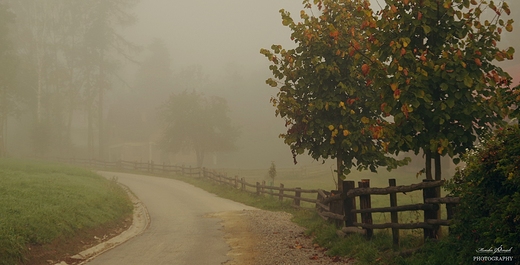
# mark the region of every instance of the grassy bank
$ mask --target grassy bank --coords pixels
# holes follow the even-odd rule
[[[58,239],[73,238],[78,231],[92,228],[124,218],[132,213],[132,206],[127,197],[126,193],[113,181],[107,180],[87,170],[64,165],[38,162],[31,162],[8,159],[0,159],[0,265],[23,264],[27,259],[30,247],[48,244]]]

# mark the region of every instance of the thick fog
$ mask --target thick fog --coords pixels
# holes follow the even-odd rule
[[[268,48],[273,44],[281,44],[288,47],[295,46],[290,40],[290,30],[282,25],[279,10],[283,8],[297,15],[302,8],[301,1],[243,1],[233,0],[213,2],[203,1],[179,1],[151,0],[141,2],[136,6],[135,13],[139,19],[137,24],[124,32],[130,40],[145,47],[153,40],[157,38],[161,39],[169,50],[174,81],[170,93],[177,93],[181,91],[194,89],[207,95],[213,95],[225,98],[230,109],[229,115],[234,124],[239,128],[240,133],[235,151],[215,155],[211,154],[205,159],[208,166],[229,167],[268,167],[271,161],[276,161],[279,166],[291,166],[293,161],[289,148],[277,136],[285,130],[283,120],[274,116],[274,109],[269,102],[270,96],[275,96],[277,91],[265,84],[265,79],[271,76],[267,61],[259,52],[260,48]],[[190,76],[194,71],[200,71],[200,76]],[[146,51],[140,55],[146,56]],[[117,102],[117,96],[112,99]]]
[[[98,72],[93,70],[93,77],[77,83],[78,91],[67,90],[63,84],[42,86],[48,93],[42,95],[43,99],[33,97],[20,105],[30,105],[29,111],[21,111],[9,118],[6,139],[7,153],[14,156],[46,155],[56,157],[100,158],[106,160],[153,161],[163,163],[197,165],[196,152],[184,148],[174,156],[163,151],[165,142],[160,139],[164,128],[162,115],[171,95],[197,93],[216,107],[227,105],[230,125],[236,135],[236,143],[225,152],[207,152],[204,157],[204,166],[221,168],[225,167],[242,168],[251,167],[267,169],[273,160],[279,167],[293,166],[293,159],[289,148],[278,135],[285,132],[284,121],[274,115],[274,108],[268,100],[278,92],[264,83],[270,77],[269,62],[258,52],[262,48],[269,48],[273,44],[280,44],[287,48],[295,47],[290,38],[291,31],[282,25],[279,10],[284,8],[297,18],[303,7],[301,0],[280,0],[246,1],[242,0],[202,1],[141,0],[124,11],[136,18],[135,22],[121,27],[115,26],[116,38],[132,44],[122,52],[116,48],[109,51],[116,59],[104,69],[118,69],[108,78],[111,84],[101,97],[79,88],[90,84]],[[42,105],[41,115],[47,115],[49,121],[64,129],[46,129],[44,134],[30,125],[36,119],[40,119],[40,107],[35,102]],[[515,21],[513,34],[506,34],[501,46],[513,46],[520,52],[518,35],[519,23]],[[502,64],[515,79],[515,84],[520,81],[519,59]],[[509,1],[514,18],[520,14],[520,5],[515,1]],[[36,153],[31,145],[37,145],[38,136],[53,144],[41,146]],[[225,139],[207,143],[216,149],[224,147]],[[318,163],[304,155],[298,158],[301,164]],[[66,61],[67,52],[54,54],[58,61]],[[64,107],[51,102],[61,94]],[[33,65],[45,56],[38,57],[37,53],[32,57],[26,52],[27,58],[35,58]],[[21,10],[14,1],[0,1],[12,4],[13,11]],[[89,106],[102,106],[102,112],[92,112]],[[37,31],[20,36],[37,39]],[[375,9],[385,1],[371,1]],[[27,88],[24,93],[32,94],[36,88]],[[224,99],[226,104],[220,105],[218,97]],[[18,13],[16,17],[23,19],[24,14]],[[23,38],[17,38],[18,44],[23,43]],[[104,136],[97,139],[98,130]],[[36,77],[32,76],[33,84],[37,84]],[[30,1],[19,1],[30,5]],[[18,34],[24,30],[21,26]],[[28,19],[25,24],[31,25]]]

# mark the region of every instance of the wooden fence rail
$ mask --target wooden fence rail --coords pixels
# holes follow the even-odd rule
[[[389,186],[385,188],[371,188],[369,179],[365,179],[357,183],[359,188],[355,188],[355,181],[343,181],[343,194],[337,194],[320,192],[316,206],[320,215],[325,219],[333,219],[332,221],[339,225],[344,223],[346,228],[342,230],[347,233],[362,233],[368,238],[372,237],[374,229],[392,229],[393,243],[395,246],[399,246],[399,229],[423,229],[424,234],[424,238],[436,239],[440,233],[440,226],[449,226],[451,220],[453,216],[454,208],[459,201],[459,197],[438,197],[438,189],[444,184],[443,180],[436,181],[430,180],[425,180],[421,183],[402,186],[396,186],[396,179],[389,179]],[[404,205],[397,206],[397,193],[401,193],[423,190],[423,203]],[[424,211],[424,218],[423,222],[410,223],[399,223],[397,213],[405,211]],[[371,208],[371,195],[389,195],[390,207]],[[373,224],[372,214],[373,212],[391,213],[390,223],[377,224]],[[440,219],[440,209],[439,204],[446,204],[447,216],[446,220]],[[357,214],[360,214],[361,222],[357,221]],[[359,197],[359,209],[355,198]]]
[[[202,176],[218,183],[230,186],[243,191],[255,194],[260,195],[268,194],[269,195],[278,197],[281,202],[285,198],[293,199],[293,206],[297,207],[301,207],[301,201],[317,204],[317,200],[304,197],[301,196],[302,193],[318,193],[319,190],[310,190],[298,188],[285,188],[281,183],[279,187],[268,185],[266,185],[264,180],[262,183],[258,182],[254,184],[246,182],[244,178],[238,179],[238,176],[233,177],[235,178],[228,177],[223,174],[219,174],[203,167],[202,172]],[[293,192],[294,195],[287,194],[286,192]],[[247,187],[253,188],[255,190],[247,189]]]

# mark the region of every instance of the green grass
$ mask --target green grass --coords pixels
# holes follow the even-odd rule
[[[31,162],[9,159],[0,159],[0,264],[4,265],[21,264],[25,259],[29,245],[41,245],[49,243],[56,239],[72,237],[77,231],[87,228],[93,228],[125,217],[132,212],[132,206],[125,192],[118,186],[114,180],[111,181],[87,170],[65,165],[39,162]]]

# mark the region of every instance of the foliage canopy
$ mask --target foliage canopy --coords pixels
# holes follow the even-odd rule
[[[512,31],[512,19],[504,20],[502,16],[511,14],[508,5],[504,1],[497,7],[493,2],[461,0],[449,1],[405,1],[387,0],[385,7],[372,18],[368,17],[368,33],[370,52],[376,59],[366,66],[371,69],[369,75],[381,92],[381,100],[376,102],[383,111],[385,116],[392,116],[394,121],[391,125],[391,130],[398,138],[390,142],[389,149],[393,151],[413,151],[416,155],[421,151],[426,154],[427,164],[431,156],[440,167],[440,156],[448,155],[452,157],[463,154],[465,150],[472,147],[476,139],[488,132],[496,125],[503,124],[503,120],[509,112],[512,103],[504,100],[513,91],[510,87],[512,78],[493,62],[513,59],[514,48],[500,49],[497,45],[503,31]],[[494,14],[491,20],[485,19],[486,9]],[[436,168],[436,179],[440,179],[440,168]]]
[[[285,50],[279,44],[260,51],[273,63],[270,67],[274,77],[267,80],[268,84],[281,90],[271,101],[276,108],[276,114],[285,119],[288,130],[282,136],[295,155],[307,151],[314,159],[338,157],[344,167],[340,172],[347,173],[352,166],[374,170],[379,166],[393,167],[403,165],[407,161],[396,161],[387,155],[404,151],[423,152],[426,157],[426,177],[432,179],[431,158],[435,160],[435,178],[440,179],[440,156],[448,155],[458,162],[457,157],[473,146],[475,139],[501,124],[517,101],[518,89],[511,89],[511,77],[493,62],[513,59],[514,48],[500,49],[497,45],[503,31],[512,31],[512,19],[504,20],[502,16],[511,14],[508,5],[503,1],[497,6],[493,2],[462,0],[447,1],[435,0],[387,0],[380,11],[374,12],[366,0],[308,0],[303,2],[307,11],[301,11],[301,22],[295,22],[288,12],[282,10],[282,23],[292,29],[291,39],[298,45],[295,49]],[[491,20],[484,19],[486,9],[494,14]],[[313,9],[319,14],[314,16]]]
[[[357,67],[357,63],[364,58],[355,57],[356,50],[349,49],[353,45],[358,47],[365,31],[353,31],[363,24],[362,18],[351,12],[357,5],[361,5],[363,1],[315,1],[316,6],[309,1],[304,1],[307,12],[301,11],[301,22],[294,21],[289,12],[281,10],[283,24],[292,30],[291,38],[297,45],[296,49],[285,50],[279,45],[273,45],[270,50],[262,49],[261,53],[265,55],[272,64],[270,68],[275,76],[267,80],[268,85],[280,88],[277,97],[270,100],[276,108],[276,114],[284,119],[288,131],[281,136],[290,147],[294,157],[307,151],[315,159],[338,158],[339,175],[348,174],[353,167],[375,171],[378,166],[386,166],[391,169],[403,163],[385,155],[388,144],[383,139],[386,120],[382,118],[381,110],[372,108],[372,103],[380,94],[364,79],[365,71]],[[317,7],[320,11],[320,16],[312,16],[312,9]],[[367,4],[362,6],[363,12],[371,12]]]

